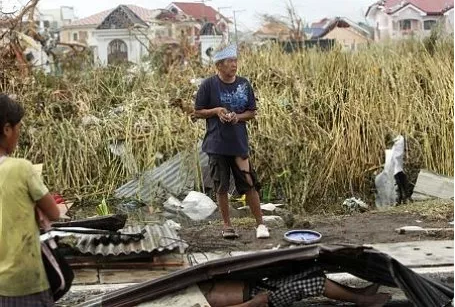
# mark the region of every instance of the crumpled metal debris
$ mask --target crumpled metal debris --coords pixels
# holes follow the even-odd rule
[[[364,212],[368,210],[369,208],[367,204],[360,199],[353,197],[352,198],[346,199],[342,204],[343,209],[345,213],[349,213],[349,214],[357,212]]]

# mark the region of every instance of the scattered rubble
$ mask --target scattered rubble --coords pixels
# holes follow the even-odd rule
[[[177,230],[177,231],[181,229],[182,228],[181,224],[176,222],[172,220],[166,220],[164,224],[170,228],[170,229]]]
[[[39,31],[34,19],[37,4],[39,0],[31,0],[19,12],[4,15],[0,21],[0,65],[5,72],[18,71],[21,77],[26,77],[30,75],[33,70],[39,70],[45,73],[58,73],[65,63],[75,62],[75,58],[80,55],[89,53],[89,48],[82,44],[77,43],[73,44],[64,43],[60,43],[46,31]]]
[[[263,221],[265,225],[269,228],[283,228],[285,227],[285,223],[282,217],[280,216],[274,215],[270,215],[268,216],[263,216]]]
[[[268,203],[266,204],[261,204],[260,207],[262,211],[273,212],[278,208],[283,206],[283,204],[276,204]],[[245,210],[249,208],[248,206],[241,206],[243,207],[239,207],[238,210]]]
[[[133,212],[143,207],[145,207],[148,205],[136,199],[132,199],[130,200],[125,201],[127,202],[122,202],[117,205],[117,209],[121,212],[130,213],[128,212]]]
[[[358,199],[354,197],[347,199],[341,204],[345,213],[351,214],[355,212],[364,212],[368,210],[369,208],[367,204],[360,199]]]

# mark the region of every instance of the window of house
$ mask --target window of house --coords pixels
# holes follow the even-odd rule
[[[73,33],[73,41],[77,41],[78,39],[78,34],[77,33]]]
[[[88,42],[87,41],[88,36],[87,31],[79,31],[79,37],[80,41],[84,42]]]
[[[399,22],[400,30],[411,30],[411,20],[407,19],[408,20],[400,20]]]
[[[435,27],[437,23],[437,21],[435,20],[428,20],[424,21],[424,30],[430,30],[434,28],[432,27]]]
[[[48,20],[44,20],[46,21],[43,21],[43,24],[44,28],[49,28],[50,26],[50,22]]]

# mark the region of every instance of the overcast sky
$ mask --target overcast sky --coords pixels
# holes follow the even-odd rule
[[[364,14],[369,6],[377,0],[293,0],[293,3],[299,15],[306,22],[310,23],[326,17],[342,16],[347,17],[355,21],[364,21]],[[205,1],[206,4],[220,9],[221,13],[228,17],[233,17],[233,10],[245,10],[236,13],[238,26],[241,30],[254,30],[259,24],[261,14],[284,15],[288,0],[212,0],[210,1]],[[52,8],[56,8],[60,6],[70,6],[74,7],[77,17],[82,18],[116,6],[120,4],[133,4],[147,8],[153,9],[166,7],[172,0],[158,0],[40,0],[40,7],[44,9]],[[2,0],[4,8],[19,7],[28,2],[26,0]],[[193,2],[200,2],[203,0],[196,0]],[[181,2],[190,2],[185,0]]]

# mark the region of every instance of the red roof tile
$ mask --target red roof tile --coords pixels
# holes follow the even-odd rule
[[[204,3],[181,2],[172,2],[172,4],[182,10],[185,15],[192,17],[197,20],[203,21],[205,16],[206,19],[207,17],[207,21],[215,24],[218,22],[217,15],[221,18],[226,18],[217,12],[213,7],[205,5]]]
[[[404,0],[406,1],[400,0],[385,0],[384,5],[386,12],[390,13],[394,12],[403,7],[409,4],[411,4],[428,14],[441,14],[449,9],[454,7],[454,0]]]
[[[115,8],[111,8],[113,9],[106,10],[96,14],[77,20],[76,20],[66,27],[79,26],[92,26],[90,25],[96,26],[100,24]],[[144,21],[150,20],[153,15],[155,11],[134,5],[125,5]]]

